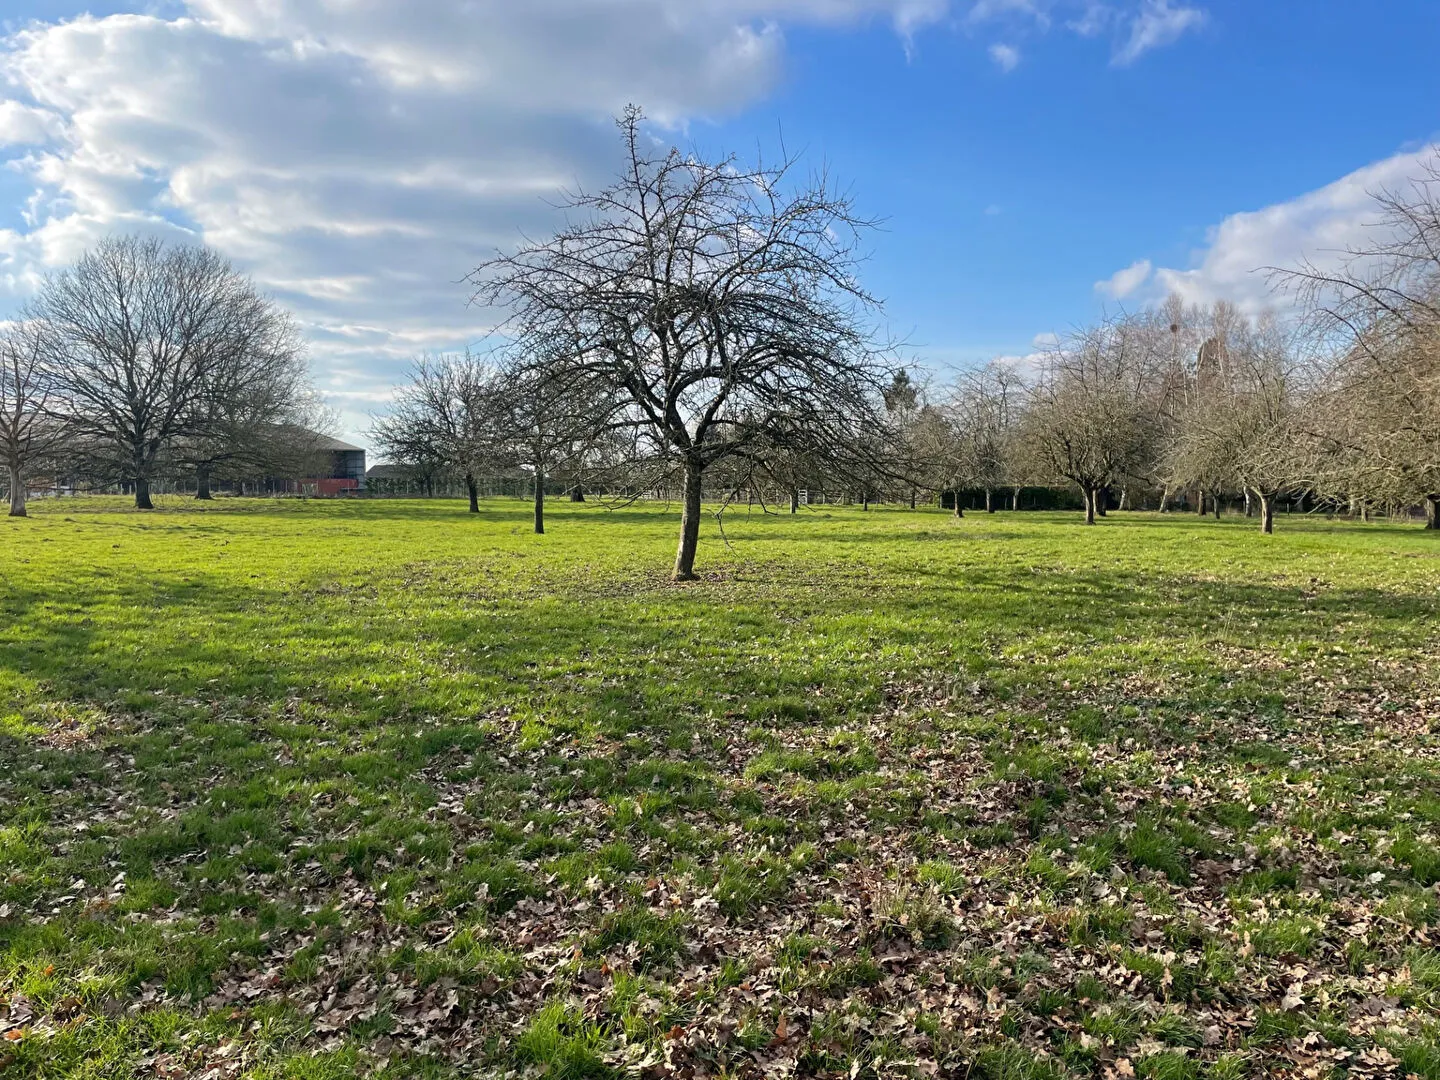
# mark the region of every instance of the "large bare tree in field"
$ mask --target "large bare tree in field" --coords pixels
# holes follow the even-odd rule
[[[1375,194],[1379,217],[1370,243],[1353,247],[1334,269],[1307,263],[1296,269],[1274,271],[1279,283],[1297,293],[1307,304],[1316,330],[1338,356],[1324,419],[1314,434],[1333,451],[1325,465],[1330,473],[1344,473],[1340,486],[1404,505],[1425,504],[1427,529],[1440,529],[1440,159],[1435,159],[1407,186]],[[1321,478],[1334,484],[1335,475]]]
[[[1154,452],[1156,428],[1146,398],[1149,361],[1148,341],[1142,327],[1132,318],[1117,318],[1074,333],[1050,350],[1030,391],[1021,433],[1024,451],[1037,473],[1047,479],[1074,482],[1084,498],[1086,524],[1094,524],[1113,483],[1143,471]]]
[[[35,466],[59,447],[65,433],[64,425],[49,413],[54,390],[53,372],[47,363],[45,346],[40,326],[34,320],[8,324],[0,333],[0,457],[5,469],[9,495],[9,517],[27,516],[26,503],[28,477]]]
[[[151,480],[179,439],[209,437],[217,414],[211,399],[249,386],[241,375],[258,358],[294,350],[290,319],[220,255],[204,247],[168,246],[150,238],[118,237],[102,241],[74,265],[45,281],[33,305],[33,316],[43,325],[47,360],[56,374],[57,407],[95,467],[134,485],[136,508],[151,509]]]
[[[731,157],[713,161],[677,150],[651,152],[638,109],[628,109],[619,122],[627,156],[625,173],[604,191],[578,193],[567,204],[573,221],[551,238],[489,261],[472,274],[476,301],[508,309],[513,315],[506,329],[526,357],[521,374],[563,388],[594,380],[614,396],[612,423],[633,426],[656,456],[670,459],[683,477],[683,512],[674,578],[693,579],[705,472],[718,462],[762,446],[782,446],[844,461],[869,443],[862,435],[884,424],[881,394],[891,375],[869,327],[878,305],[858,281],[859,237],[868,225],[826,177],[799,178],[794,161],[748,166]]]

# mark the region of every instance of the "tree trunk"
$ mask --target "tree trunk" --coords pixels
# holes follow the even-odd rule
[[[534,533],[544,535],[544,474],[537,469],[535,480],[534,505]]]
[[[1213,515],[1216,520],[1220,520],[1222,513],[1222,502],[1218,493],[1211,497]]]
[[[870,498],[868,489],[862,490],[861,501],[862,499],[862,510],[869,512],[868,511],[870,507]]]
[[[1159,512],[1163,514],[1168,512],[1168,505],[1169,487],[1167,485],[1162,488],[1162,493],[1159,505]]]
[[[911,511],[917,509],[918,494],[915,488],[912,487],[910,493],[910,498],[909,502]]]
[[[985,510],[987,514],[995,513],[992,498],[992,489],[988,487],[984,488],[985,504]]]
[[[1273,534],[1273,525],[1274,495],[1264,492],[1257,492],[1261,508],[1261,520],[1260,531],[1264,534]]]
[[[136,509],[149,510],[154,508],[150,493],[150,482],[148,477],[136,478],[134,483],[135,505]]]
[[[1440,530],[1440,494],[1430,494],[1425,497],[1426,517],[1425,529],[1430,530]]]
[[[1021,486],[1016,486],[1013,490],[1011,504],[1011,511],[1018,511],[1018,503],[1021,490]]]
[[[799,491],[795,488],[791,488],[789,495],[789,501],[790,513],[793,515],[798,513],[799,501]]]
[[[1095,490],[1092,499],[1092,504],[1095,512],[1098,516],[1103,517],[1107,516],[1109,501],[1109,486],[1103,486]]]
[[[212,495],[210,485],[210,467],[208,463],[198,465],[196,470],[197,484],[197,492],[195,496],[197,500],[212,500]]]
[[[697,460],[686,458],[684,470],[684,502],[679,542],[674,569],[674,580],[679,581],[695,580],[694,566],[702,507],[701,503],[703,468]]]
[[[1084,500],[1085,508],[1085,523],[1093,526],[1096,522],[1096,504],[1098,496],[1098,492],[1094,489],[1082,487],[1082,496]]]
[[[1197,493],[1197,514],[1202,517],[1206,514],[1207,505],[1206,500],[1206,492],[1201,488]]]
[[[586,498],[582,483],[577,482],[572,488],[570,494],[570,501],[573,503],[584,503]]]
[[[469,498],[469,512],[476,514],[480,513],[478,498],[478,483],[473,473],[467,471],[465,475],[465,481]]]
[[[1246,518],[1250,518],[1254,516],[1252,497],[1251,491],[1247,489],[1243,492],[1244,502],[1244,514]]]
[[[1126,511],[1128,504],[1128,499],[1129,491],[1128,487],[1122,487],[1118,508],[1121,511]]]
[[[8,477],[10,502],[9,517],[28,517],[26,507],[26,489],[18,465],[11,464],[7,469]]]

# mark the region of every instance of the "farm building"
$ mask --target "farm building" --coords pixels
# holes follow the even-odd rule
[[[364,449],[334,438],[316,434],[313,438],[313,448],[310,460],[314,463],[315,475],[306,477],[300,481],[303,489],[313,489],[315,494],[330,495],[359,490],[365,486],[366,468],[366,453]]]

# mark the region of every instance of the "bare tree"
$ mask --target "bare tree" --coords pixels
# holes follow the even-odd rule
[[[1315,331],[1338,358],[1322,423],[1314,434],[1331,448],[1323,480],[1334,486],[1339,473],[1345,488],[1409,505],[1424,502],[1427,528],[1440,530],[1440,160],[1434,160],[1407,186],[1375,194],[1379,218],[1370,243],[1352,248],[1333,270],[1308,263],[1296,269],[1273,271],[1278,284],[1298,294],[1307,304]]]
[[[370,435],[384,455],[395,462],[418,465],[438,461],[465,479],[471,513],[480,513],[478,477],[485,469],[497,464],[504,454],[499,429],[502,422],[505,375],[468,353],[462,356],[421,357],[414,362],[408,383],[399,389],[393,408],[387,415],[372,419]]]
[[[32,320],[8,324],[0,333],[0,456],[5,466],[9,495],[9,517],[26,517],[27,484],[34,467],[59,447],[65,433],[64,426],[49,414],[54,390],[53,371],[48,367],[42,328]]]
[[[1117,479],[1143,471],[1155,448],[1155,424],[1145,401],[1147,344],[1134,319],[1120,317],[1080,331],[1055,346],[1046,357],[1028,398],[1022,433],[1026,453],[1042,476],[1078,485],[1084,499],[1087,524],[1094,524],[1097,515],[1106,512],[1102,500]]]
[[[1220,492],[1238,488],[1259,502],[1261,532],[1273,533],[1274,503],[1280,495],[1297,489],[1314,468],[1307,455],[1311,442],[1305,438],[1301,412],[1307,406],[1303,374],[1291,336],[1269,315],[1254,325],[1231,310],[1223,312],[1224,330],[1206,338],[1197,360],[1199,397],[1180,419],[1168,456],[1170,475],[1175,482],[1193,484],[1213,496],[1218,517]]]
[[[1114,318],[1072,334],[1049,352],[1031,389],[1022,430],[1025,451],[1040,475],[1077,485],[1083,498],[1087,525],[1103,515],[1111,486],[1123,478],[1143,472],[1155,451],[1156,423],[1146,401],[1146,382],[1149,372],[1149,343],[1137,318]]]
[[[986,513],[995,511],[995,490],[1007,486],[1013,486],[1019,471],[1017,445],[1026,387],[1015,368],[1000,361],[993,361],[981,368],[960,374],[946,409],[952,428],[950,477],[955,485],[983,489]],[[957,491],[956,516],[963,516]]]
[[[197,500],[212,499],[211,485],[217,474],[273,467],[296,454],[295,443],[324,423],[323,410],[311,389],[306,355],[290,323],[278,321],[266,347],[222,352],[204,374],[202,392],[196,397],[184,431],[173,442],[172,457],[195,471]],[[298,448],[302,457],[310,449]]]
[[[1382,316],[1364,336],[1366,340],[1337,356],[1323,389],[1307,407],[1305,433],[1312,447],[1312,484],[1321,493],[1350,502],[1362,509],[1378,503],[1407,509],[1421,503],[1425,508],[1427,529],[1440,528],[1440,418],[1440,327],[1396,329]]]
[[[134,486],[136,508],[151,509],[150,485],[158,467],[179,438],[208,436],[206,425],[213,417],[208,398],[233,384],[219,373],[244,369],[249,359],[293,347],[290,319],[217,253],[202,247],[166,246],[157,240],[125,237],[105,239],[70,268],[47,279],[34,302],[33,315],[43,325],[46,359],[56,373],[56,397],[51,411],[63,416],[95,466]]]
[[[537,535],[545,532],[545,486],[548,479],[562,472],[570,476],[572,493],[582,488],[585,469],[610,429],[617,410],[608,384],[592,376],[574,375],[561,380],[545,377],[550,365],[524,357],[514,364],[502,387],[497,387],[493,405],[497,440],[508,463],[527,469],[533,478],[533,530]]]
[[[930,486],[935,463],[929,456],[923,427],[929,406],[925,386],[914,378],[909,370],[896,370],[882,395],[888,426],[894,435],[895,444],[890,455],[899,466],[902,474],[901,482],[911,510],[916,507],[920,489]]]
[[[568,206],[576,220],[549,239],[498,257],[474,271],[475,299],[513,312],[507,330],[529,356],[529,374],[563,389],[593,378],[615,395],[614,422],[642,432],[656,456],[672,459],[683,480],[683,511],[674,578],[693,579],[705,471],[712,465],[768,442],[847,460],[863,445],[862,432],[883,421],[880,394],[891,377],[867,325],[878,304],[858,282],[858,237],[867,225],[824,176],[797,183],[794,161],[748,167],[733,158],[713,161],[675,150],[656,156],[649,152],[639,109],[630,108],[619,121],[628,167],[612,187],[574,195]]]

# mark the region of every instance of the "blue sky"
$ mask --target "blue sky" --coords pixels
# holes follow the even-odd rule
[[[1252,3],[1208,3],[1203,26],[1121,68],[1110,64],[1109,43],[1019,26],[936,28],[918,35],[909,58],[883,25],[861,33],[809,32],[789,35],[790,67],[783,89],[703,139],[708,143],[744,146],[781,126],[789,141],[829,160],[867,206],[888,218],[886,232],[876,240],[872,279],[889,300],[891,318],[925,344],[974,355],[1022,349],[1035,334],[1092,318],[1102,301],[1092,284],[1143,258],[1158,266],[1188,267],[1215,225],[1232,214],[1284,202],[1397,152],[1430,141],[1440,130],[1440,67],[1431,60],[1440,44],[1440,3],[1403,1],[1361,6],[1340,0]],[[1021,60],[1008,74],[988,59],[987,48],[996,41],[1014,42]]]
[[[606,117],[630,100],[647,106],[659,135],[718,151],[788,146],[829,167],[885,225],[874,237],[867,281],[887,299],[891,327],[935,366],[1029,352],[1037,337],[1091,319],[1106,305],[1140,306],[1176,288],[1195,301],[1227,297],[1254,308],[1268,302],[1261,266],[1332,251],[1364,232],[1368,190],[1413,176],[1440,134],[1440,3],[1195,0],[536,0],[529,3],[365,0],[199,0],[83,7],[63,0],[10,0],[0,69],[0,317],[21,302],[40,276],[109,230],[152,231],[215,244],[298,312],[310,336],[318,381],[356,435],[415,352],[458,347],[480,335],[493,316],[466,308],[459,278],[479,257],[549,223],[547,204],[560,185],[601,180],[616,161]]]

